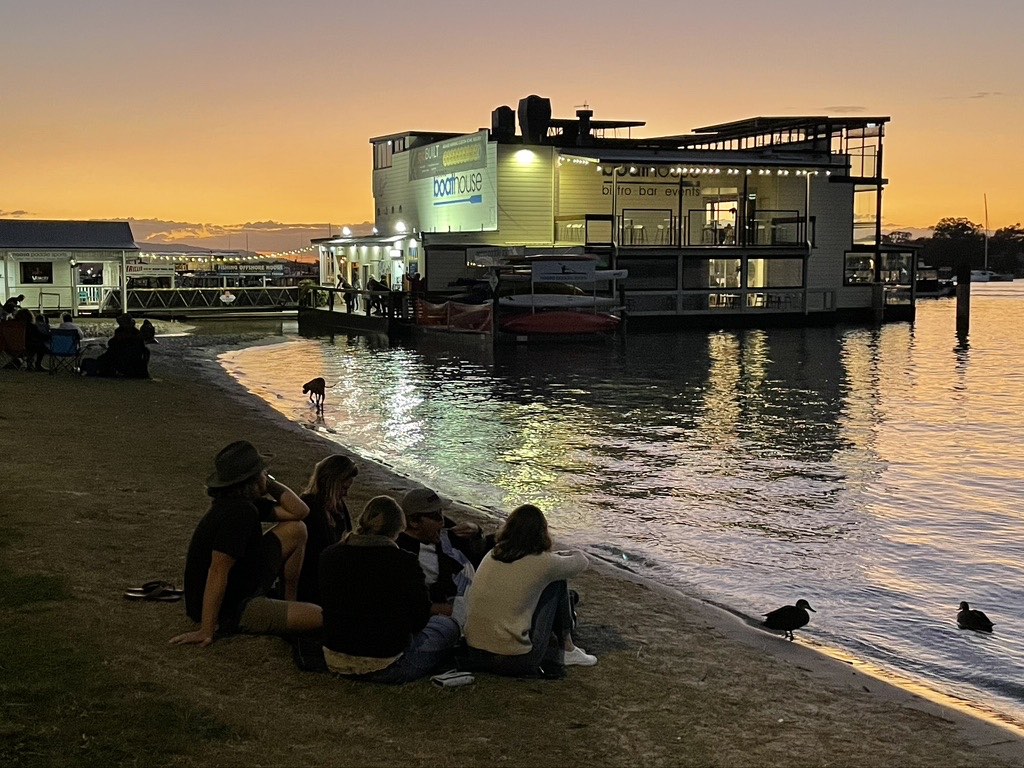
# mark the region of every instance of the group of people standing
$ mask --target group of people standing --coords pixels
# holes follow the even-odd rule
[[[359,470],[349,456],[330,455],[316,465],[303,492],[298,494],[268,474],[263,458],[251,443],[238,440],[220,451],[206,485],[212,506],[196,527],[187,552],[184,587],[186,614],[200,627],[172,638],[171,643],[207,646],[219,635],[238,633],[293,635],[317,638],[327,670],[350,679],[393,684],[414,681],[446,667],[523,677],[560,677],[568,665],[594,665],[598,659],[574,645],[575,603],[566,582],[589,565],[583,552],[553,552],[545,516],[535,505],[516,508],[496,533],[487,535],[477,523],[452,521],[444,515],[444,502],[431,489],[415,488],[400,499],[376,495],[354,519],[345,500]],[[261,523],[275,523],[265,534]]]

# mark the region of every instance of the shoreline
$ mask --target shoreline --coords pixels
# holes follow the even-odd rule
[[[1005,731],[1008,737],[1024,738],[1024,724],[993,708],[958,697],[895,670],[890,670],[853,655],[842,649],[814,641],[787,642],[779,648],[769,644],[779,640],[778,636],[755,625],[752,618],[727,605],[655,579],[635,570],[619,566],[614,562],[584,549],[593,568],[608,578],[631,581],[702,609],[713,623],[732,638],[767,654],[779,655],[796,663],[808,664],[817,674],[844,680],[849,686],[864,686],[863,677],[873,682],[888,700],[945,718],[968,718],[964,726],[973,731],[980,725],[979,732],[971,736],[972,743],[989,744],[994,736],[998,743],[998,731]],[[258,394],[250,390],[226,369],[221,360],[223,356],[255,347],[292,344],[296,340],[283,335],[251,343],[218,347],[208,373],[213,376],[222,376],[239,389],[238,396],[246,400],[254,398],[266,409],[282,419],[287,428],[315,435],[329,444],[332,449],[339,449],[365,463],[372,463],[399,479],[415,484],[423,484],[418,478],[405,474],[386,462],[361,454],[358,450],[293,420]],[[455,517],[496,524],[501,520],[490,509],[475,506],[465,500],[451,499],[451,509],[457,511]],[[988,733],[989,728],[998,729],[996,734]]]
[[[0,710],[9,717],[2,733],[15,735],[20,755],[92,756],[95,764],[138,761],[179,765],[242,764],[449,765],[511,763],[535,765],[761,765],[786,761],[812,765],[1018,765],[1024,762],[1024,739],[1008,729],[926,701],[807,647],[752,628],[723,609],[600,561],[581,577],[581,643],[601,661],[552,684],[479,677],[474,685],[447,692],[422,683],[395,688],[373,687],[295,671],[288,645],[275,638],[225,638],[202,650],[168,646],[167,640],[188,626],[180,606],[124,601],[124,587],[153,578],[180,579],[187,540],[208,501],[201,486],[213,456],[226,442],[243,437],[274,456],[274,474],[295,488],[325,452],[346,452],[337,443],[292,421],[254,396],[218,363],[220,353],[289,338],[246,332],[222,337],[180,336],[153,349],[152,381],[97,380],[0,370],[5,395],[0,417],[9,434],[30,437],[25,450],[8,454],[9,477],[18,478],[0,511],[0,569],[22,597],[0,599],[1,644],[9,659],[0,669]],[[385,467],[358,456],[361,472],[350,498],[353,510],[378,493],[400,494],[414,483]],[[41,461],[37,448],[73,458],[70,462]],[[73,728],[64,727],[69,713],[77,713]]]
[[[949,710],[1008,731],[1019,738],[1024,738],[1024,722],[996,709],[942,690],[937,685],[879,665],[869,660],[858,657],[841,648],[804,638],[788,646],[802,647],[820,657],[821,662],[842,665],[835,670],[835,674],[842,672],[844,666],[854,669],[862,675],[894,689],[890,698],[906,703],[920,698],[933,713],[943,716]],[[609,559],[583,548],[593,567],[602,568],[609,577],[630,579],[646,586],[722,614],[720,625],[730,619],[736,621],[740,627],[731,633],[748,645],[771,653],[773,649],[759,641],[765,637],[775,637],[772,633],[757,626],[754,618],[709,596],[693,593],[675,585],[662,582],[639,571],[621,566]],[[228,345],[217,349],[208,373],[213,376],[222,376],[239,389],[238,396],[246,400],[253,398],[270,412],[282,419],[287,428],[318,436],[333,448],[349,454],[363,462],[368,462],[404,481],[416,484],[424,483],[419,478],[406,474],[384,461],[364,455],[354,448],[306,426],[291,418],[257,393],[249,389],[226,369],[220,358],[251,348],[295,343],[295,339],[284,336],[265,339],[253,344]],[[477,506],[462,499],[452,499],[452,509],[477,522],[500,523],[501,519],[496,510]]]

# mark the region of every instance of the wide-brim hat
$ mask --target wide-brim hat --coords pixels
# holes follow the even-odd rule
[[[218,453],[215,459],[215,470],[207,479],[206,484],[208,488],[223,488],[238,484],[255,477],[266,468],[265,459],[270,458],[260,454],[250,442],[243,440],[239,440],[228,445]]]
[[[421,515],[430,514],[442,511],[448,504],[433,490],[426,488],[416,488],[407,492],[400,503],[407,518]]]

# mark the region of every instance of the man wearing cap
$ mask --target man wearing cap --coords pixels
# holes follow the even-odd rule
[[[295,601],[307,535],[303,521],[309,509],[293,491],[270,476],[257,449],[248,441],[237,441],[224,448],[215,458],[215,470],[207,480],[207,493],[213,498],[210,509],[195,528],[187,554],[184,581],[186,614],[200,625],[199,629],[173,637],[170,643],[209,645],[217,633],[288,634],[313,631],[323,626],[320,606]],[[283,577],[285,600],[272,599],[266,595],[279,575]],[[267,533],[263,532],[261,521],[278,521]]]
[[[427,488],[416,488],[406,493],[401,503],[406,519],[406,530],[396,539],[399,547],[418,556],[432,602],[432,614],[452,616],[457,597],[464,595],[472,581],[476,567],[494,542],[493,534],[485,537],[480,526],[470,522],[456,523],[443,515],[444,503],[437,493]]]

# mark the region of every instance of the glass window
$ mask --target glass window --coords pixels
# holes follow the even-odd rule
[[[21,283],[30,285],[37,284],[53,284],[53,262],[21,262]]]
[[[716,288],[739,288],[741,284],[741,259],[709,259],[709,287]]]
[[[748,261],[747,288],[798,288],[803,286],[803,259],[778,259],[752,258]]]
[[[876,226],[878,222],[878,205],[880,190],[874,186],[858,186],[854,186],[854,206],[853,243],[859,245],[876,245]]]
[[[374,145],[374,169],[380,169],[392,167],[392,148],[393,146],[391,141],[382,141]]]
[[[881,258],[881,280],[883,283],[909,285],[913,253],[882,253]]]
[[[629,276],[621,283],[625,288],[631,290],[675,290],[677,286],[677,260],[673,258],[669,259],[649,259],[619,258],[617,267],[629,270]]]
[[[845,267],[844,284],[851,285],[871,283],[875,282],[875,257],[873,253],[846,253],[845,260]]]

